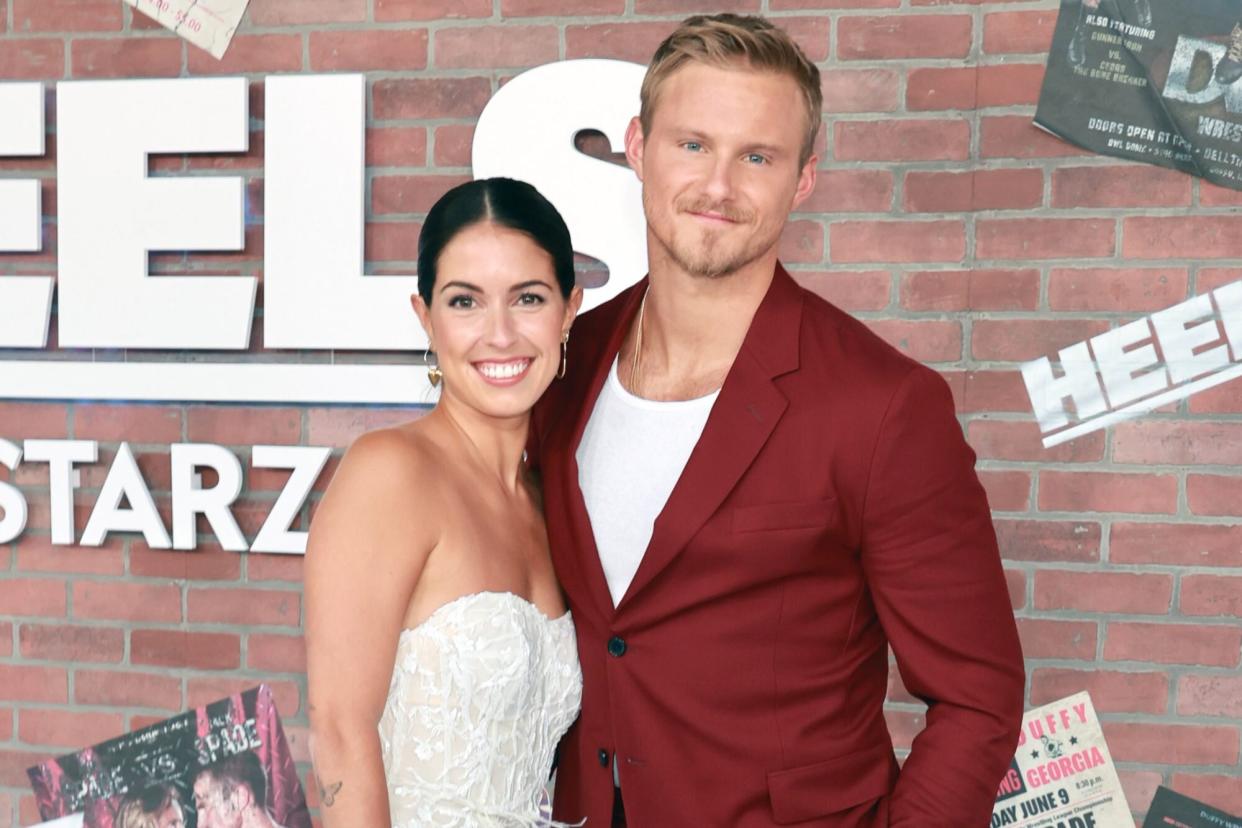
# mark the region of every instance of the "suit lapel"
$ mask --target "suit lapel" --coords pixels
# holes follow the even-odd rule
[[[670,564],[714,513],[749,468],[782,417],[788,402],[772,380],[797,368],[802,301],[802,292],[778,263],[771,286],[753,317],[749,330],[709,416],[703,432],[669,498],[654,525],[652,538],[636,573],[617,610],[621,610]]]
[[[564,562],[570,563],[580,574],[580,580],[604,619],[611,618],[615,610],[595,541],[593,530],[580,486],[576,452],[601,390],[647,287],[645,278],[617,298],[614,319],[604,321],[604,333],[575,357],[583,367],[566,387],[562,410],[564,418],[551,431],[556,441],[552,458],[568,512],[567,518],[572,530],[574,543],[564,556]]]

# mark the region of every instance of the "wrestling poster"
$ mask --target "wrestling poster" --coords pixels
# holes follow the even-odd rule
[[[58,759],[50,760],[27,770],[42,819],[57,825],[81,824],[86,828],[131,828],[154,825],[160,828],[196,828],[201,815],[208,824],[226,824],[215,812],[249,820],[240,824],[292,828],[312,828],[305,797],[269,688],[262,685]]]
[[[1242,828],[1242,817],[1231,815],[1162,786],[1157,790],[1143,824],[1143,828]]]
[[[1095,152],[1173,168],[1231,188],[1242,189],[1242,4],[1234,0],[1062,0],[1034,123],[1071,143]]]
[[[990,825],[995,828],[1133,828],[1134,822],[1089,695],[1086,691],[1029,711],[1024,716],[1018,749],[1009,771],[1000,785]]]

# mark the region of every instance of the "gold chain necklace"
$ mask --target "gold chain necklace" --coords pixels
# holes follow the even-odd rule
[[[639,375],[641,368],[641,358],[646,299],[649,292],[649,284],[644,292],[641,302],[637,322],[637,328],[635,339],[634,353],[631,362],[631,390],[636,396],[640,396],[638,387]]]

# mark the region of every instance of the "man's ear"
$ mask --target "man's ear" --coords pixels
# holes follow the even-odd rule
[[[802,166],[799,172],[798,181],[790,211],[796,210],[812,193],[816,185],[817,175],[818,155],[812,154]]]
[[[645,138],[639,116],[634,116],[629,123],[625,136],[625,154],[629,165],[635,172],[641,182],[643,179],[643,159]]]

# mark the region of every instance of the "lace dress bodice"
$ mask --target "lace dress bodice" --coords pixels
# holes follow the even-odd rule
[[[483,592],[463,596],[442,606],[418,626],[401,632],[390,687],[379,728],[393,828],[541,827],[551,824],[540,810],[556,744],[578,715],[582,684],[573,625],[569,614],[550,620],[533,604],[511,593]]]

